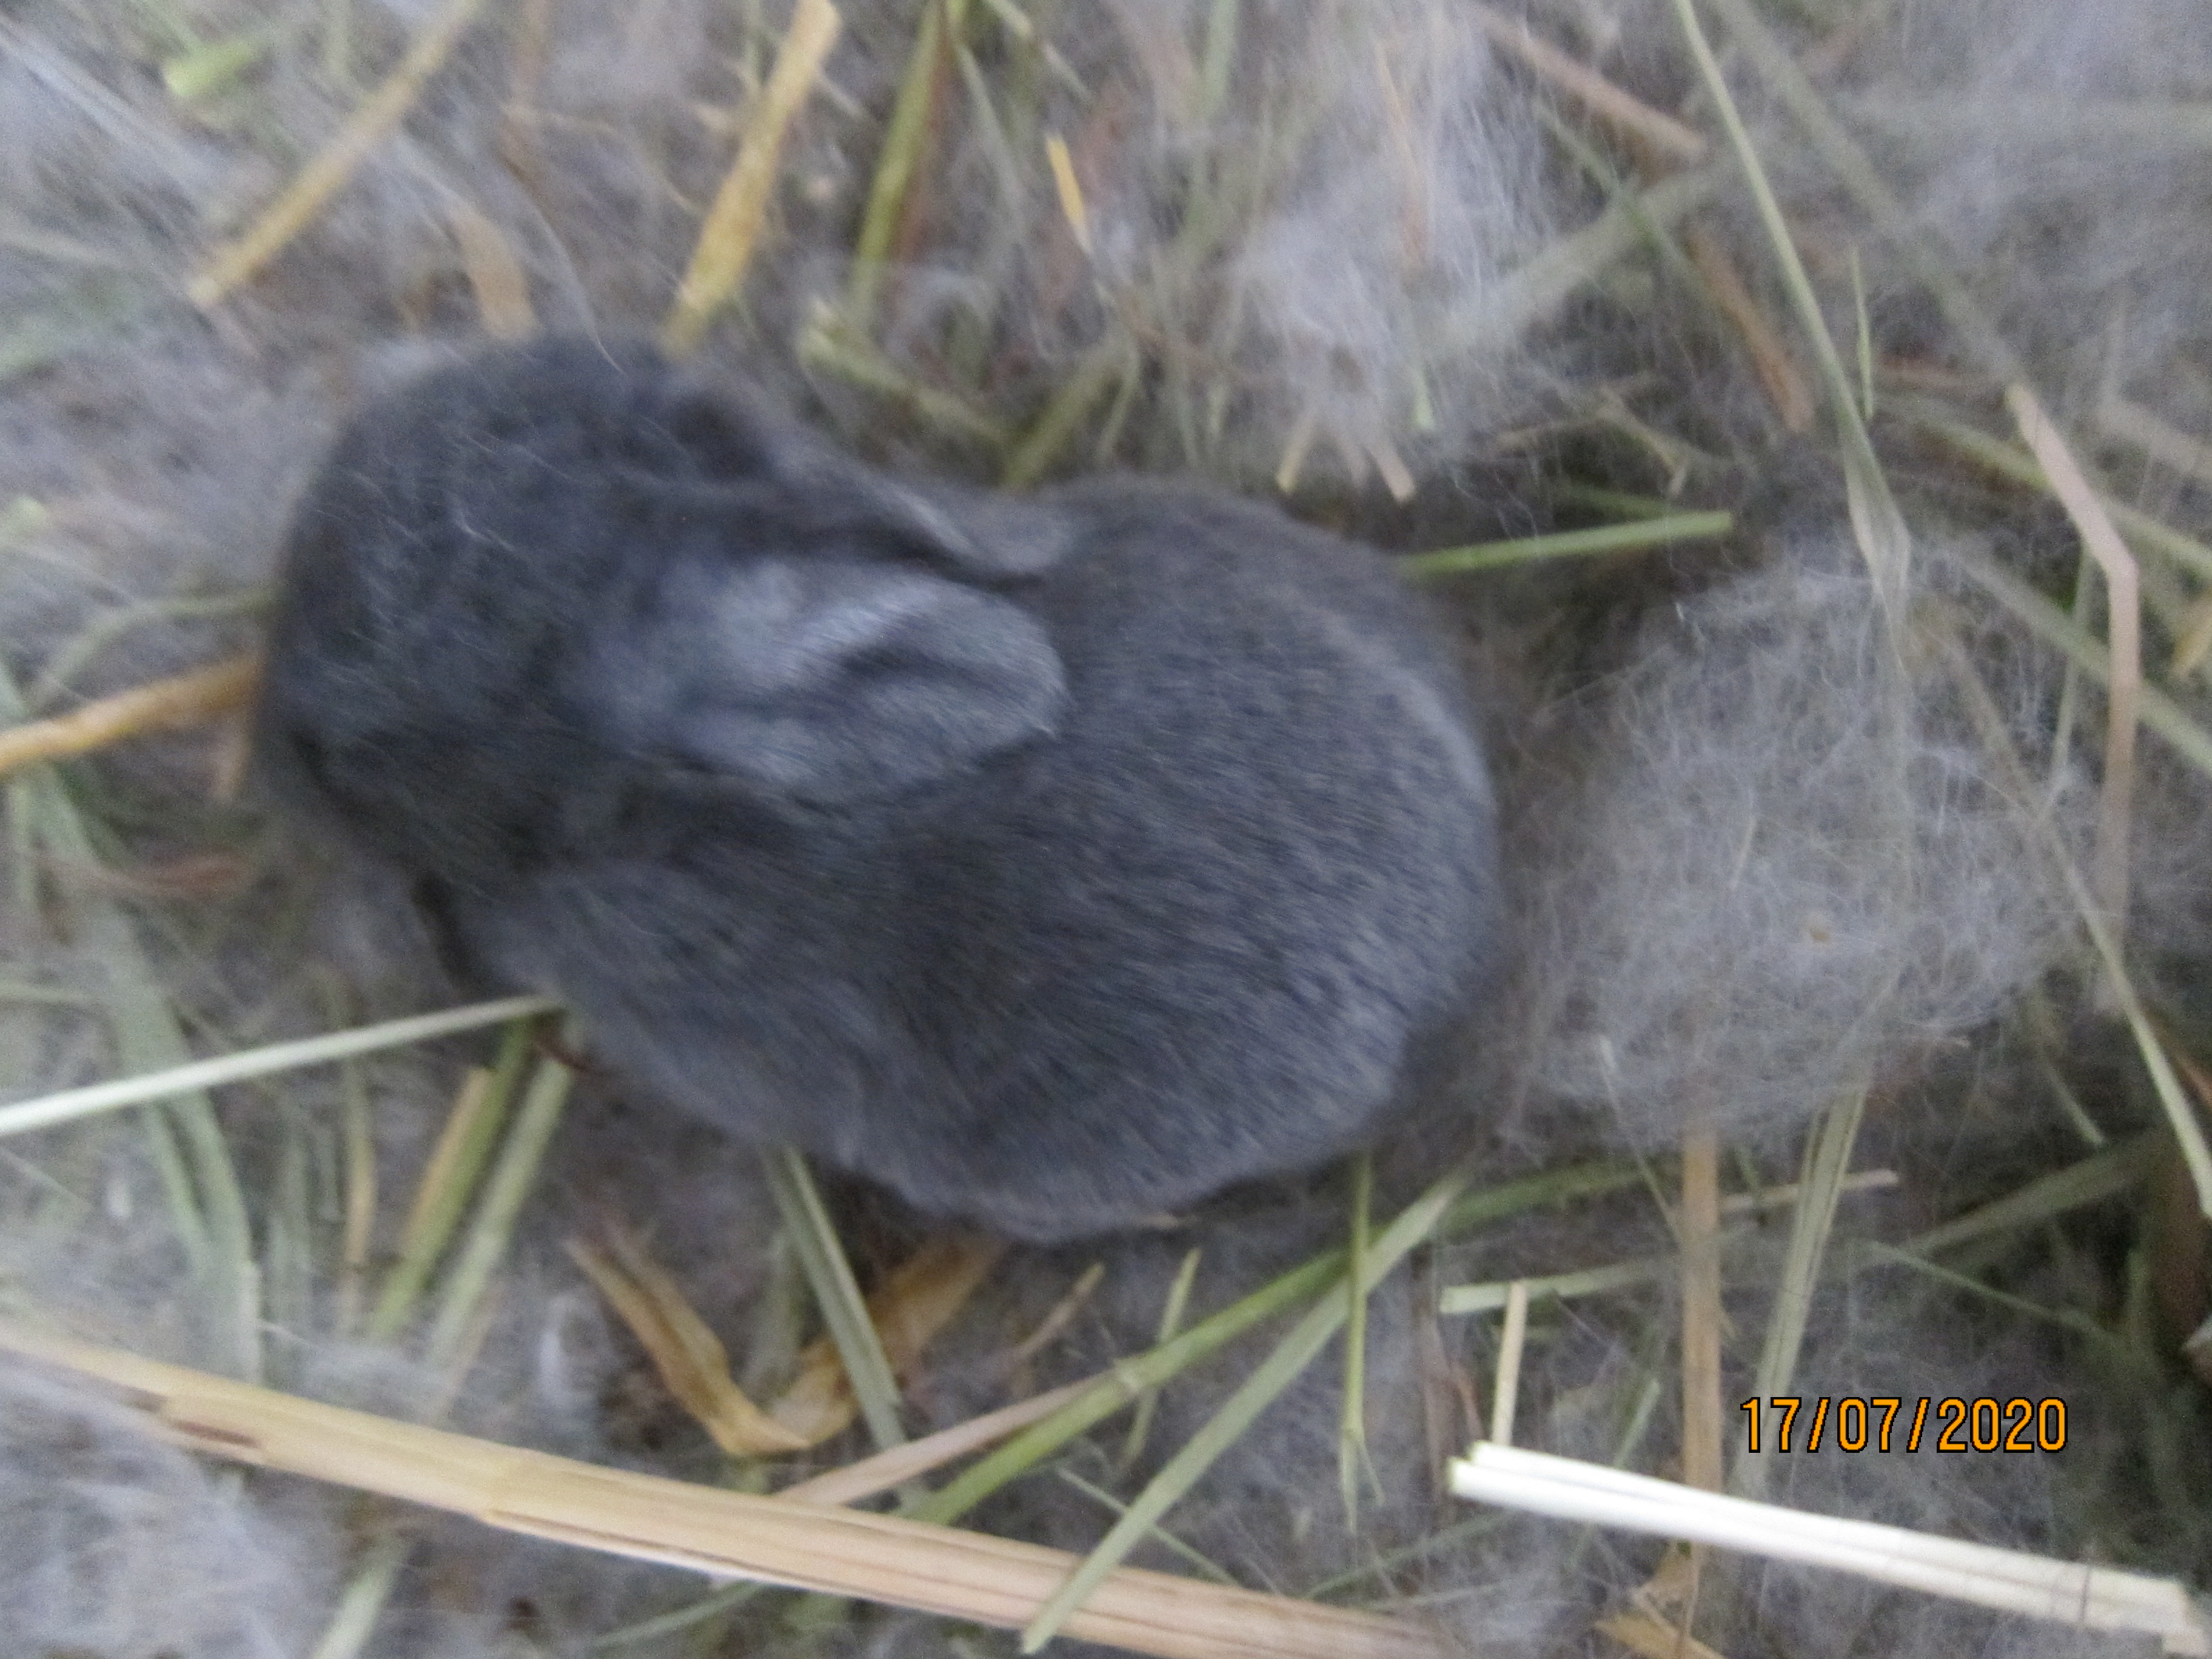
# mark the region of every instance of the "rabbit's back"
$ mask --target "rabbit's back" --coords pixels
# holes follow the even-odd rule
[[[1464,1011],[1500,927],[1489,788],[1444,633],[1382,556],[1235,499],[1114,479],[1022,499],[914,484],[859,465],[721,382],[662,363],[648,348],[549,339],[455,364],[362,411],[302,501],[289,551],[258,730],[270,774],[327,823],[413,878],[458,960],[489,979],[566,997],[614,1068],[750,1137],[791,1140],[900,1189],[920,1206],[1041,1238],[1123,1224],[1240,1180],[1304,1167],[1358,1142],[1403,1093],[1412,1054]]]
[[[923,793],[777,835],[724,833],[720,806],[671,800],[649,848],[542,872],[526,901],[486,905],[478,925],[514,978],[563,988],[582,1003],[609,1057],[684,1103],[751,1134],[785,1137],[899,1188],[917,1203],[1030,1237],[1073,1236],[1177,1206],[1235,1181],[1306,1166],[1356,1144],[1399,1099],[1411,1048],[1463,1012],[1499,933],[1491,793],[1445,641],[1381,556],[1234,501],[1117,481],[1062,493],[1075,542],[1023,599],[1044,622],[1066,670],[1068,702],[1059,732]]]

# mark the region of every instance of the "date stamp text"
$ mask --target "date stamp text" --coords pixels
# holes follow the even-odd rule
[[[1775,1396],[1747,1399],[1739,1408],[1747,1417],[1747,1452],[1918,1451],[1926,1435],[1937,1452],[2057,1452],[2066,1445],[2067,1407],[2063,1399],[1887,1397]]]

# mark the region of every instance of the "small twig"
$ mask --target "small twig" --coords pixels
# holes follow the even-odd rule
[[[714,313],[738,288],[754,252],[773,191],[782,149],[792,121],[817,82],[822,66],[842,27],[842,18],[830,0],[799,0],[765,86],[749,114],[735,158],[703,222],[698,240],[662,333],[662,345],[672,356],[685,356],[698,345]]]
[[[773,1419],[813,1445],[842,1431],[859,1414],[868,1416],[872,1433],[884,1415],[895,1416],[900,1383],[916,1370],[927,1348],[964,1305],[999,1259],[1002,1246],[977,1237],[947,1234],[926,1242],[848,1315],[865,1332],[856,1336],[840,1331],[845,1316],[823,1308],[830,1334],[816,1340],[799,1357],[796,1376],[769,1409]],[[881,1384],[884,1411],[871,1413],[866,1405],[870,1384],[857,1385],[847,1362],[855,1345],[874,1345],[887,1370]],[[818,1302],[823,1292],[823,1270],[806,1264],[811,1247],[793,1231],[787,1231]],[[819,1246],[835,1251],[837,1267],[844,1266],[842,1249],[832,1233]],[[888,1439],[878,1433],[879,1449],[903,1442],[903,1431]]]
[[[1057,133],[1048,134],[1045,142],[1048,160],[1062,215],[1079,246],[1087,257],[1093,252],[1088,207],[1066,141]]]
[[[1668,162],[1692,166],[1705,160],[1711,149],[1706,139],[1693,129],[1638,99],[1534,33],[1524,21],[1508,17],[1486,4],[1471,3],[1465,10],[1494,44],[1515,55],[1541,79],[1573,98],[1624,137]]]
[[[1080,1395],[1097,1379],[1087,1378],[1047,1391],[915,1441],[902,1443],[836,1469],[802,1480],[776,1494],[780,1498],[830,1505],[848,1505],[904,1484],[957,1458],[994,1444],[1045,1418]]]
[[[1525,1280],[1515,1280],[1508,1286],[1490,1417],[1492,1437],[1500,1443],[1510,1444],[1516,1412],[1520,1372],[1525,1345],[1529,1287]]]
[[[447,214],[485,331],[495,339],[514,342],[527,339],[537,331],[537,320],[525,271],[506,237],[495,222],[465,198],[456,195],[447,203]]]
[[[1385,436],[1376,434],[1368,439],[1365,445],[1366,453],[1375,464],[1379,476],[1395,502],[1402,504],[1411,500],[1416,492],[1417,487],[1410,470]]]
[[[449,0],[416,37],[404,57],[384,82],[361,105],[342,129],[240,237],[216,252],[188,284],[186,293],[194,305],[207,310],[261,268],[302,230],[349,179],[368,155],[398,127],[431,77],[441,68],[488,0]]]
[[[2105,969],[2108,992],[2128,1025],[2195,1185],[2201,1210],[2212,1219],[2212,1142],[2186,1096],[2129,975],[2122,947],[2089,885],[2075,868],[2068,849],[2046,815],[2031,820],[2054,867],[2066,886]],[[1948,630],[1939,636],[1939,644],[1989,751],[2013,780],[2016,798],[2027,798],[2024,769],[1990,695],[1954,633]],[[1990,569],[1975,570],[1975,563],[1954,548],[1952,554],[1990,587]],[[2146,699],[2146,714],[2155,706]]]
[[[559,1006],[547,997],[523,996],[404,1018],[342,1032],[287,1042],[77,1088],[0,1107],[0,1138],[124,1107],[166,1099],[229,1084],[398,1047],[553,1011]]]
[[[1092,1263],[1047,1314],[1035,1329],[1005,1354],[1004,1367],[1010,1371],[1027,1363],[1060,1336],[1095,1292],[1106,1273],[1103,1261]]]
[[[2099,684],[2110,684],[2110,653],[2073,619],[2014,573],[1960,544],[1946,548],[1948,556],[2035,635],[2061,652]],[[2142,723],[2200,770],[2212,776],[2212,734],[2178,702],[2154,687],[2144,686],[2141,696]]]
[[[1413,1257],[1408,1285],[1419,1398],[1421,1406],[1427,1470],[1436,1495],[1443,1496],[1449,1463],[1457,1449],[1481,1433],[1479,1413],[1468,1413],[1459,1403],[1466,1381],[1444,1341],[1438,1299],[1434,1249],[1425,1247]]]
[[[1953,418],[1941,409],[1914,398],[1890,399],[1886,408],[1967,458],[2010,482],[2033,489],[2051,490],[2051,483],[2031,455],[2010,443]],[[2202,581],[2212,581],[2212,546],[2180,532],[2118,499],[2103,501],[2108,516],[2142,551],[2160,555]]]
[[[0,777],[32,763],[85,754],[137,734],[187,727],[211,721],[247,705],[259,682],[261,663],[258,654],[246,653],[94,701],[64,714],[0,730]]]
[[[1686,252],[1719,309],[1742,337],[1755,372],[1787,432],[1799,434],[1809,429],[1815,412],[1813,393],[1793,355],[1751,292],[1728,248],[1707,226],[1695,224],[1684,235]]]
[[[1682,1463],[1686,1481],[1705,1491],[1719,1491],[1723,1480],[1721,1383],[1721,1319],[1719,1283],[1719,1199],[1717,1136],[1709,1122],[1699,1121],[1686,1132],[1683,1141],[1680,1201],[1679,1217],[1681,1291]]]
[[[2017,381],[2006,392],[2006,402],[2025,441],[2106,580],[2109,637],[2108,723],[2092,884],[2116,937],[2125,935],[2136,733],[2142,694],[2139,574],[2135,561],[2069,450],[2026,384]]]
[[[751,1401],[730,1377],[726,1350],[665,1270],[652,1259],[641,1241],[622,1231],[611,1231],[604,1246],[582,1239],[568,1240],[567,1250],[646,1351],[664,1385],[723,1451],[736,1458],[803,1450],[806,1437],[781,1425]]]

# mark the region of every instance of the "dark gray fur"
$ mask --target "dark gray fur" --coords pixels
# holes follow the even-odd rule
[[[1021,500],[896,481],[836,453],[733,391],[633,349],[556,342],[493,351],[373,403],[346,430],[296,514],[259,722],[262,758],[294,799],[412,877],[456,951],[491,982],[556,991],[584,1015],[596,1049],[620,1072],[744,1136],[784,1139],[889,1184],[921,1206],[1042,1240],[1125,1224],[1244,1179],[1308,1166],[1358,1143],[1402,1097],[1412,1058],[1466,1013],[1501,927],[1491,793],[1448,640],[1380,556],[1232,498],[1113,478]]]

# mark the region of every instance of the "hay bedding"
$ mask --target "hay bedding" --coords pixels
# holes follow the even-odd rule
[[[1391,1268],[1361,1308],[1296,1283],[1258,1332],[1207,1347],[1240,1301],[1359,1232],[1352,1171],[1228,1197],[1176,1230],[1043,1252],[961,1246],[822,1171],[839,1237],[903,1382],[872,1384],[864,1333],[833,1317],[865,1400],[849,1403],[810,1285],[833,1273],[792,1175],[492,1027],[19,1132],[0,1139],[0,1299],[15,1328],[638,1474],[766,1491],[1076,1378],[1205,1349],[1115,1415],[1011,1458],[1026,1474],[905,1478],[890,1502],[1031,1544],[1085,1553],[1135,1504],[1131,1565],[1414,1620],[1474,1650],[1776,1652],[2060,1652],[2134,1641],[1838,1576],[1452,1501],[1440,1466],[1498,1413],[1494,1363],[1517,1328],[1516,1444],[1958,1538],[2204,1582],[2206,1196],[2189,1149],[2212,1031],[2203,976],[2212,345],[2203,169],[2212,38],[2182,3],[1713,6],[1710,75],[1674,7],[1158,4],[781,7],[507,4],[16,6],[0,17],[0,595],[12,741],[0,1049],[13,1099],[439,1007],[453,1000],[399,894],[272,820],[240,769],[222,681],[100,703],[246,651],[289,492],[360,392],[471,340],[549,329],[648,329],[754,374],[868,454],[1011,484],[1115,466],[1206,477],[1413,553],[1463,616],[1513,823],[1517,963],[1477,1024],[1471,1077],[1374,1157],[1369,1229]],[[10,1652],[56,1656],[1007,1651],[1012,1635],[857,1599],[709,1590],[697,1577],[255,1471],[147,1435],[148,1375],[121,1394],[50,1363],[0,1371],[0,1621]],[[1751,1395],[2065,1399],[2063,1454],[1735,1456]],[[1467,1152],[1472,1194],[1529,1180],[1530,1202],[1435,1236],[1388,1231]],[[1571,1276],[1518,1315],[1505,1285]]]

